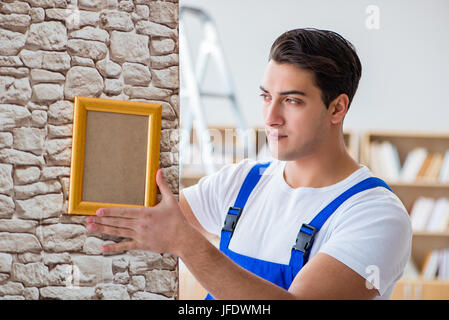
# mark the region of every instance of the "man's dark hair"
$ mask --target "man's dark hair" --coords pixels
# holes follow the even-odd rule
[[[273,44],[270,51],[269,60],[273,60],[278,63],[287,63],[292,64],[300,68],[312,71],[314,73],[316,86],[322,90],[322,99],[327,108],[334,99],[340,94],[344,93],[348,95],[349,99],[348,109],[351,103],[357,89],[361,74],[361,64],[354,47],[350,42],[346,40],[340,35],[331,31],[307,28],[291,30],[286,32],[277,38]]]

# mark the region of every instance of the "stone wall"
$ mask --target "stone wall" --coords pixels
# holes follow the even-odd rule
[[[86,231],[85,216],[67,215],[68,192],[70,169],[74,96],[78,95],[113,99],[161,103],[163,107],[162,120],[160,165],[174,193],[178,195],[178,91],[178,1],[128,0],[26,0],[22,1],[2,0],[0,4],[0,299],[176,299],[178,295],[178,264],[175,256],[142,251],[134,251],[117,255],[103,255],[100,248],[103,243],[121,240]]]

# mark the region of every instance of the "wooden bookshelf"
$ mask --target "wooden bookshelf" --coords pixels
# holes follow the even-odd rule
[[[361,138],[360,157],[360,162],[365,165],[370,166],[370,147],[373,142],[379,142],[388,141],[394,145],[397,149],[401,166],[403,166],[408,153],[417,147],[423,147],[430,153],[443,153],[449,149],[449,134],[431,133],[403,132],[392,132],[394,131],[382,132],[365,132]],[[403,203],[409,214],[415,202],[420,196],[436,199],[443,197],[449,198],[449,184],[445,183],[441,183],[437,180],[431,180],[417,179],[412,182],[407,182],[389,181],[388,177],[379,177],[384,179]],[[449,281],[431,280],[425,280],[418,277],[412,279],[404,278],[399,281],[393,294],[392,299],[449,299]],[[418,270],[421,272],[426,255],[433,249],[438,249],[449,248],[449,231],[443,232],[414,232],[412,242],[412,250],[411,257]]]

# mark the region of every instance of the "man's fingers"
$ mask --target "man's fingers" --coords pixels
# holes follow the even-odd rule
[[[96,211],[96,215],[102,217],[119,217],[123,218],[132,219],[139,217],[142,213],[142,207],[109,207],[107,208],[101,208]]]
[[[103,245],[102,247],[102,251],[105,252],[109,253],[116,252],[120,252],[132,250],[137,249],[137,245],[136,241],[132,240],[134,241],[126,241],[118,243],[112,244]]]
[[[90,231],[97,232],[114,236],[117,236],[127,238],[134,238],[135,234],[136,233],[132,230],[127,228],[116,227],[105,225],[94,223],[92,223],[87,226]]]
[[[121,228],[134,229],[135,223],[136,220],[132,219],[121,218],[113,217],[100,217],[96,216],[98,217],[88,217],[85,222],[92,224],[92,223],[99,224],[106,226],[118,227]]]

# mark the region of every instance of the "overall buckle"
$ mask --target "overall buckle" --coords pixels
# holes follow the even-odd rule
[[[228,231],[232,233],[234,230],[242,211],[242,208],[236,207],[230,207],[227,214],[222,231]],[[230,213],[230,211],[234,212],[235,213]]]
[[[314,227],[310,225],[306,224],[302,224],[302,225],[299,232],[298,233],[295,245],[292,248],[298,250],[306,254],[308,251],[312,246],[317,229]]]

